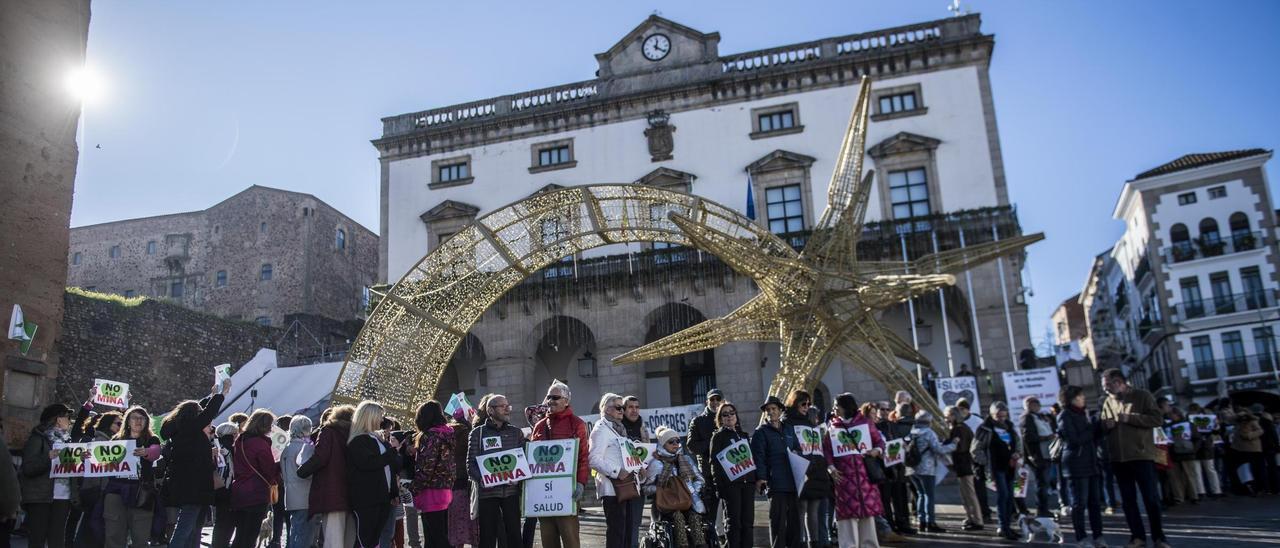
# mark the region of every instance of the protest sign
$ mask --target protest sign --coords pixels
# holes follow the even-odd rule
[[[904,439],[895,439],[886,442],[885,453],[885,466],[893,466],[904,463],[905,458]]]
[[[50,478],[64,478],[83,477],[85,468],[83,455],[88,449],[88,443],[63,443],[59,442],[52,445],[53,450],[58,451],[58,455],[51,460]]]
[[[137,443],[133,440],[93,442],[87,444],[89,457],[85,466],[84,477],[114,477],[137,478],[140,470],[140,458],[133,454]]]
[[[517,448],[509,450],[485,454],[476,457],[476,461],[481,472],[482,486],[486,488],[519,482],[530,477],[530,471],[523,448]]]
[[[646,409],[640,409],[640,417],[645,429],[652,438],[660,426],[665,426],[672,429],[682,436],[687,435],[689,425],[692,419],[703,412],[705,405],[691,405]],[[599,414],[580,416],[589,425],[594,423],[599,419]]]
[[[831,428],[828,433],[831,441],[833,456],[840,457],[855,454],[860,454],[870,449],[871,445],[871,437],[869,427],[866,423],[849,428]]]
[[[127,409],[129,405],[129,385],[125,383],[103,379],[95,379],[94,383],[96,388],[96,393],[93,399],[95,405],[103,405],[123,409]]]
[[[816,428],[799,425],[795,425],[794,430],[799,444],[800,450],[803,455],[822,455],[821,436],[821,432]]]
[[[656,443],[645,443],[636,441],[632,441],[632,444],[636,452],[640,457],[645,467],[653,460],[657,445]]]
[[[979,401],[977,377],[969,376],[959,376],[957,377],[944,377],[936,379],[936,386],[937,402],[941,408],[955,405],[958,400],[963,398],[970,403],[970,409],[982,409]]]
[[[537,478],[576,474],[577,446],[577,439],[562,439],[560,440],[546,440],[529,442],[526,447],[526,460],[529,464],[531,477]]]
[[[573,476],[558,476],[556,477],[541,477],[524,480],[523,487],[522,505],[524,517],[542,517],[571,516],[576,515],[577,511],[574,499],[575,482]]]
[[[232,376],[232,366],[229,364],[221,364],[214,367],[215,381],[215,385],[220,390],[224,382],[230,380]]]
[[[1057,368],[1042,368],[1036,369],[1004,372],[1003,376],[1010,419],[1018,422],[1023,413],[1023,400],[1027,397],[1035,396],[1046,407],[1057,399],[1060,386]]]
[[[716,457],[730,480],[735,480],[756,469],[749,444],[744,440],[738,440],[720,452]]]
[[[1191,440],[1192,436],[1192,428],[1190,422],[1179,422],[1170,426],[1170,437],[1174,440]]]
[[[805,482],[807,478],[807,470],[811,463],[808,459],[792,451],[788,450],[786,452],[789,460],[794,482],[796,486],[796,493],[802,493]]]
[[[1152,429],[1153,431],[1153,437],[1155,445],[1169,445],[1173,442],[1169,439],[1167,431],[1160,427],[1156,427]]]
[[[1205,414],[1194,414],[1187,417],[1195,427],[1197,432],[1204,433],[1208,433],[1214,431],[1217,426],[1217,418],[1215,415]]]
[[[1027,494],[1028,480],[1030,476],[1030,471],[1026,465],[1020,465],[1013,483],[1014,498],[1025,498]]]
[[[620,438],[618,445],[622,460],[624,470],[628,472],[635,472],[645,467],[645,462],[649,452],[642,448],[638,447],[639,443],[625,438]]]
[[[273,424],[269,437],[271,442],[271,450],[274,460],[278,462],[280,459],[283,451],[289,443],[289,436],[288,432]]]
[[[460,392],[452,395],[444,409],[445,413],[460,421],[470,423],[476,412],[466,397],[465,393]]]

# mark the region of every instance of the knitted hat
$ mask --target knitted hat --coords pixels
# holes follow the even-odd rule
[[[674,430],[665,426],[659,426],[656,431],[658,446],[665,448],[666,445],[670,440],[679,438],[679,434]]]

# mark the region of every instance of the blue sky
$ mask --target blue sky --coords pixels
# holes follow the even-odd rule
[[[104,82],[104,96],[86,107],[72,226],[205,208],[254,183],[313,193],[377,232],[379,163],[369,140],[380,135],[380,117],[591,78],[596,66],[594,58],[654,11],[703,32],[720,31],[725,54],[947,17],[947,1],[738,2],[300,2],[178,2],[99,0],[93,4],[87,60]],[[1110,215],[1124,180],[1184,153],[1280,146],[1280,1],[1200,2],[971,1],[962,6],[983,16],[983,30],[997,37],[991,77],[1008,181],[1026,231],[1045,231],[1049,239],[1032,247],[1029,259],[1032,337],[1039,342],[1055,305],[1081,289],[1092,257],[1112,244],[1124,227]]]

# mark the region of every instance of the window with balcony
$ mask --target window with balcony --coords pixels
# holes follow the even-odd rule
[[[1223,272],[1210,273],[1210,284],[1214,302],[1214,310],[1216,314],[1226,314],[1235,312],[1235,304],[1228,272]]]
[[[1260,372],[1271,372],[1275,370],[1277,355],[1273,329],[1269,326],[1253,328],[1252,333],[1254,342],[1256,358],[1260,367]]]
[[[1199,222],[1199,244],[1200,250],[1206,258],[1221,255],[1224,250],[1225,244],[1222,240],[1217,221],[1212,218],[1206,218]]]
[[[1197,379],[1202,380],[1213,379],[1218,377],[1212,348],[1209,336],[1197,336],[1192,338],[1191,342]]]
[[[1221,338],[1226,369],[1228,376],[1235,376],[1248,374],[1248,363],[1244,348],[1242,337],[1240,331],[1222,332]]]
[[[1173,262],[1180,262],[1194,258],[1195,254],[1195,250],[1190,239],[1189,231],[1186,225],[1181,223],[1177,223],[1172,226],[1170,230],[1170,237],[1172,256]]]
[[[1179,283],[1181,290],[1181,306],[1183,310],[1183,319],[1190,319],[1202,317],[1204,313],[1203,301],[1197,277],[1181,279]]]
[[[1247,215],[1241,212],[1235,212],[1229,218],[1229,225],[1233,250],[1236,252],[1250,250],[1255,248],[1257,244],[1256,238],[1251,230],[1250,222]]]
[[[1258,267],[1247,267],[1241,269],[1240,273],[1245,307],[1250,310],[1255,310],[1269,306],[1266,292],[1264,288],[1259,269]]]

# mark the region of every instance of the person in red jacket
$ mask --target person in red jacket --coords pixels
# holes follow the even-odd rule
[[[258,409],[250,416],[243,433],[235,442],[232,453],[234,475],[231,487],[231,513],[235,526],[231,548],[252,548],[256,543],[261,526],[273,502],[270,493],[272,487],[280,484],[280,469],[273,456],[269,437],[276,418],[269,410]]]
[[[589,477],[588,452],[588,436],[585,422],[574,414],[571,405],[571,390],[566,384],[558,380],[553,380],[548,390],[545,400],[548,410],[547,416],[541,420],[533,427],[532,440],[576,439],[578,448],[576,482],[574,496],[576,500],[580,499],[585,484]],[[579,520],[575,515],[539,519],[542,546],[549,547],[579,548]]]

